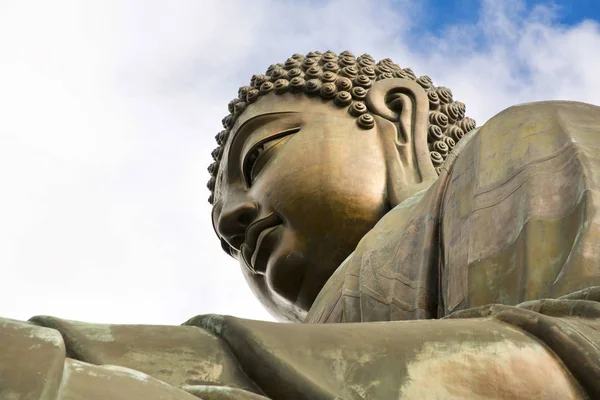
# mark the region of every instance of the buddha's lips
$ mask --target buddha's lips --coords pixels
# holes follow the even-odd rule
[[[276,214],[272,213],[265,218],[255,221],[247,227],[245,234],[245,239],[244,243],[240,248],[243,259],[246,264],[254,273],[259,273],[255,269],[251,261],[255,261],[255,253],[257,249],[257,245],[262,233],[267,230],[281,224],[282,222],[280,218]]]

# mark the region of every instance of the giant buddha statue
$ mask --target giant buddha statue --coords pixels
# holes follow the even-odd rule
[[[549,101],[518,105],[502,111],[479,128],[465,113],[465,104],[453,100],[452,91],[387,59],[376,62],[371,56],[328,52],[294,56],[253,77],[232,101],[209,168],[213,226],[224,250],[236,260],[254,293],[280,323],[256,321],[218,315],[199,315],[179,326],[103,325],[39,316],[28,321],[0,320],[0,398],[10,399],[600,399],[600,218],[598,214],[600,174],[600,107],[577,102]]]

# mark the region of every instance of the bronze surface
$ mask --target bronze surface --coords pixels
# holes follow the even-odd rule
[[[0,319],[0,398],[17,399],[375,399],[600,399],[600,215],[597,211],[600,176],[600,107],[577,102],[555,101],[524,104],[506,109],[478,128],[465,114],[465,104],[453,101],[450,89],[435,87],[427,76],[419,77],[388,59],[377,62],[367,55],[356,58],[350,53],[314,52],[270,66],[265,75],[256,75],[231,104],[209,170],[213,225],[224,250],[238,260],[250,287],[274,316],[297,324],[253,321],[218,315],[196,316],[180,326],[100,325],[37,316],[26,322]]]

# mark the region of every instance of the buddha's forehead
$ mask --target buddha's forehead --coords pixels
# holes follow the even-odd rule
[[[299,114],[323,112],[336,112],[335,108],[331,106],[331,102],[327,102],[319,98],[312,98],[300,93],[297,94],[289,93],[277,95],[271,94],[261,97],[254,103],[249,105],[236,120],[231,129],[231,133],[229,139],[229,143],[235,137],[240,127],[244,126],[247,122],[263,115],[287,114],[290,113]]]

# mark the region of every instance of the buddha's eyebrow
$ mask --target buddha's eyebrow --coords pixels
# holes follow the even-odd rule
[[[238,129],[234,133],[232,140],[232,142],[236,141],[238,136],[245,134],[248,129],[250,132],[262,123],[268,122],[288,116],[292,114],[298,113],[294,111],[278,111],[280,112],[275,112],[260,114],[250,118],[242,123]]]

